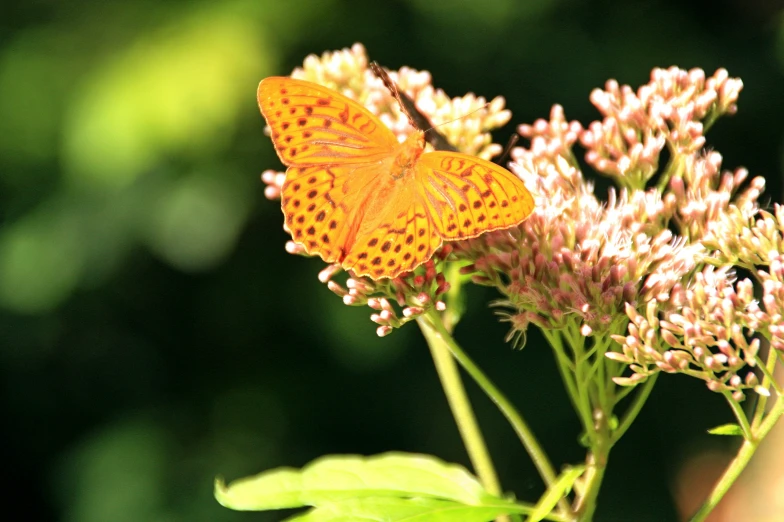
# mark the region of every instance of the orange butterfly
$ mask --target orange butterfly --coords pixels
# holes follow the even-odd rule
[[[438,151],[424,153],[424,133],[418,129],[401,144],[378,118],[357,102],[319,84],[285,77],[269,77],[260,82],[257,94],[260,109],[268,124],[277,154],[288,168],[282,191],[282,207],[286,225],[296,243],[330,263],[339,263],[345,270],[374,279],[396,277],[426,262],[444,242],[472,238],[486,232],[518,225],[531,213],[535,202],[521,180],[511,172],[488,161],[462,153]]]

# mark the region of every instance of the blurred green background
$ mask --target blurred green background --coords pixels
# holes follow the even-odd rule
[[[515,116],[495,139],[504,144],[517,124],[547,116],[554,102],[585,124],[597,117],[587,95],[610,78],[636,86],[646,82],[653,66],[724,68],[745,82],[737,116],[720,121],[708,135],[708,143],[723,154],[726,169],[743,165],[767,179],[770,201],[781,201],[784,130],[784,19],[776,2],[762,0],[609,2],[484,0],[383,2],[238,0],[211,2],[136,0],[110,3],[42,0],[3,6],[0,28],[0,366],[5,507],[32,521],[105,522],[279,521],[283,514],[235,513],[218,506],[211,495],[216,473],[231,479],[281,465],[299,466],[324,453],[417,451],[468,464],[424,345],[414,324],[379,340],[367,308],[347,308],[316,279],[321,262],[287,255],[279,205],[264,199],[260,171],[279,166],[254,99],[258,81],[268,75],[286,75],[308,55],[364,43],[371,57],[393,70],[403,65],[432,71],[435,85],[455,96],[471,91],[489,98],[503,94]],[[663,378],[637,424],[615,449],[596,520],[676,520],[671,485],[685,457],[697,449],[730,449],[729,442],[706,436],[705,429],[731,420],[721,399],[687,378]],[[580,461],[579,426],[570,411],[549,352],[533,331],[525,351],[514,351],[502,342],[505,332],[486,305],[494,293],[472,287],[468,314],[456,331],[459,340],[522,409],[556,464]],[[494,407],[470,387],[504,486],[528,501],[543,491],[533,467]]]

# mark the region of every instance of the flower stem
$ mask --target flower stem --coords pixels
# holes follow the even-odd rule
[[[714,487],[711,493],[695,515],[691,518],[690,522],[703,522],[721,500],[743,471],[758,448],[761,442],[784,413],[784,397],[777,396],[774,406],[768,413],[766,417],[759,425],[759,429],[753,433],[753,438],[744,441],[735,457]]]
[[[635,396],[630,407],[624,413],[623,417],[618,426],[613,432],[612,436],[613,444],[619,440],[629,428],[641,410],[651,393],[659,374],[658,372],[650,376],[644,383],[639,386],[641,388]]]
[[[669,151],[670,149],[671,156],[667,167],[665,168],[657,185],[657,189],[659,193],[663,193],[672,177],[681,175],[684,169],[683,158],[671,145]]]
[[[433,310],[417,319],[417,321],[433,351],[433,344],[439,345],[439,350],[446,348],[486,394],[496,405],[515,431],[539,472],[547,487],[551,487],[557,482],[557,476],[545,453],[525,421],[509,400],[503,394],[466,354],[460,347],[444,326],[438,313]],[[562,514],[568,513],[568,506],[565,500],[561,499],[559,507]]]
[[[605,433],[604,436],[599,438],[606,443],[599,442],[593,447],[586,460],[587,465],[585,474],[583,475],[584,483],[581,493],[575,501],[573,510],[578,516],[577,521],[582,522],[588,522],[592,520],[597,506],[597,499],[606,469],[610,449],[609,438],[609,433]]]
[[[441,324],[442,332],[432,326],[432,320],[425,321],[418,317],[417,321],[429,346],[440,380],[470,459],[480,481],[488,492],[496,496],[501,496],[502,490],[494,467],[485,442],[464,387],[456,364],[452,356],[446,339],[451,338],[446,331],[438,317],[437,322]]]
[[[740,403],[734,399],[729,391],[724,391],[722,394],[733,412],[743,433],[744,439],[751,440],[754,438],[748,419]]]
[[[571,400],[583,426],[584,434],[584,443],[590,448],[586,457],[586,469],[580,484],[575,485],[576,498],[571,506],[578,522],[588,522],[592,519],[596,509],[598,496],[603,480],[610,451],[614,442],[612,427],[612,411],[616,401],[614,388],[608,375],[614,370],[606,365],[615,364],[603,356],[609,348],[609,338],[598,334],[592,337],[591,345],[586,346],[586,337],[580,333],[578,325],[570,324],[560,331],[544,332],[555,354],[557,363]]]
[[[768,347],[767,361],[763,363],[760,361],[757,365],[763,374],[761,385],[764,389],[773,389],[777,396],[781,396],[783,393],[781,388],[777,382],[774,375],[778,354],[778,350]],[[758,395],[758,399],[751,423],[752,429],[755,431],[763,419],[767,404],[768,398],[766,395]]]
[[[590,408],[586,408],[575,377],[575,366],[569,357],[566,353],[562,340],[561,335],[558,331],[542,329],[543,334],[554,351],[556,358],[557,366],[575,411],[579,416],[583,426],[590,426]]]

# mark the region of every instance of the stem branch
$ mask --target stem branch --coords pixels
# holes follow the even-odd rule
[[[499,481],[485,442],[464,387],[456,364],[450,352],[448,344],[444,336],[420,318],[417,321],[429,346],[441,383],[470,459],[480,481],[489,493],[500,497],[502,492]]]
[[[695,515],[691,518],[691,522],[703,522],[715,508],[746,467],[762,441],[784,413],[784,397],[777,396],[773,407],[752,435],[754,437],[744,441],[735,457],[716,484],[711,493]]]
[[[557,476],[552,465],[527,424],[512,404],[461,348],[445,328],[437,312],[432,311],[416,319],[433,350],[432,345],[436,343],[440,346],[439,350],[446,348],[457,361],[474,380],[489,398],[493,401],[510,424],[526,449],[539,473],[548,488],[553,486],[557,480]],[[565,514],[569,509],[565,499],[560,499],[559,504],[560,511]]]

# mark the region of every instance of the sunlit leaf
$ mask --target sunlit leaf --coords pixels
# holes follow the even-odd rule
[[[708,430],[708,433],[713,435],[736,436],[743,436],[743,431],[739,425],[732,423],[718,426]]]
[[[573,487],[574,483],[582,474],[585,470],[585,466],[577,466],[566,470],[561,474],[553,485],[549,487],[537,504],[535,509],[526,522],[538,522],[544,519],[554,508],[559,500],[563,498]]]
[[[422,497],[449,500],[460,504],[475,505],[504,502],[486,493],[477,480],[462,467],[445,463],[431,456],[412,454],[388,453],[372,457],[350,456],[330,456],[321,458],[299,470],[288,468],[279,468],[233,482],[227,486],[219,479],[215,486],[215,496],[222,505],[238,510],[261,510],[324,505],[340,500],[365,497]]]
[[[313,509],[307,513],[290,518],[287,522],[366,522],[370,521],[391,522],[481,522],[491,521],[500,515],[521,512],[520,508],[512,504],[503,502],[498,505],[487,505],[469,506],[450,501],[428,498],[407,499],[399,498],[372,498],[353,499],[337,502]]]

